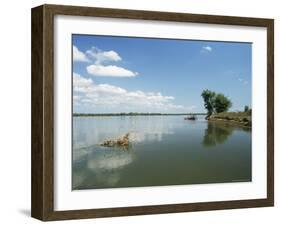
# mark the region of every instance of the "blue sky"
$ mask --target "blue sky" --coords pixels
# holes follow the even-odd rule
[[[233,106],[231,110],[242,110],[246,104],[251,106],[251,68],[252,62],[251,43],[243,43],[200,41],[142,38],[115,37],[107,36],[82,35],[73,35],[73,111],[83,113],[141,112],[169,112],[173,113],[186,112],[205,112],[201,95],[202,91],[206,89],[225,94],[232,100]]]

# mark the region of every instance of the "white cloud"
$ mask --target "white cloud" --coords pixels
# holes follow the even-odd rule
[[[90,57],[94,59],[96,65],[97,64],[101,64],[105,62],[106,62],[115,61],[113,62],[121,61],[122,59],[118,53],[112,50],[108,51],[103,51],[95,47],[90,48],[92,49],[86,51],[86,54]]]
[[[106,93],[115,94],[123,94],[127,92],[125,89],[118,87],[107,84],[100,84],[93,87],[93,89],[94,92]]]
[[[118,53],[112,50],[108,51],[103,51],[95,47],[93,47],[89,50],[86,51],[86,53],[81,52],[74,44],[73,47],[73,61],[88,62],[93,62],[94,64],[87,66],[87,72],[92,75],[97,76],[119,77],[134,77],[139,73],[131,71],[122,67],[117,66],[113,65],[106,65],[106,63],[110,62],[114,62],[121,61],[122,59]]]
[[[172,96],[166,96],[159,92],[144,92],[139,90],[133,91],[129,91],[123,88],[115,86],[108,84],[98,84],[94,83],[91,79],[87,79],[75,73],[73,74],[74,100],[75,105],[82,105],[88,109],[93,109],[97,110],[100,107],[104,109],[116,109],[117,113],[121,109],[129,111],[165,112],[166,111],[184,111],[193,110],[196,106],[192,106],[189,108],[174,103],[172,102],[176,99]]]
[[[203,46],[201,50],[201,52],[206,52],[204,53],[212,52],[213,48],[212,50],[212,47],[208,46]]]
[[[74,45],[73,46],[73,61],[88,62],[89,62],[89,60],[86,55],[82,52]]]
[[[102,65],[91,65],[87,67],[87,72],[92,75],[96,76],[100,76],[119,77],[134,77],[138,74],[137,72],[133,72],[127,69],[113,65],[104,66]]]
[[[93,81],[91,79],[87,79],[82,77],[78,74],[77,73],[73,73],[73,90],[77,92],[87,92],[87,90],[91,89],[91,88],[93,85]]]

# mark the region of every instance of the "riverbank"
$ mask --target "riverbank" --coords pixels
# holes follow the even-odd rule
[[[249,128],[253,127],[252,126],[252,120],[251,113],[249,112],[224,112],[220,113],[211,115],[208,119],[210,121],[218,121],[225,122]]]

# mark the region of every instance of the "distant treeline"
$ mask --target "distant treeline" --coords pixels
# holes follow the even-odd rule
[[[73,113],[73,116],[78,117],[83,117],[100,116],[161,116],[178,115],[206,115],[206,113],[143,113],[131,112],[129,113]]]

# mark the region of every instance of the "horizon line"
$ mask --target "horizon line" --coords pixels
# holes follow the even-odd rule
[[[173,113],[168,113],[154,112],[156,113],[152,112],[122,112],[106,113],[82,113],[74,112],[71,114],[76,115],[110,115],[114,114],[123,115],[140,114],[164,114],[162,115],[173,114],[177,115],[184,114],[206,114],[208,113],[202,112],[189,112]]]

